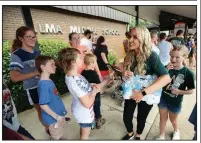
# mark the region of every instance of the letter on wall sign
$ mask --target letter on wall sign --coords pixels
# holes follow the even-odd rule
[[[80,27],[77,28],[77,33],[78,33],[82,32],[80,31]]]
[[[84,27],[82,27],[82,32],[83,34],[86,28]]]
[[[95,28],[95,32],[93,33],[98,34],[98,30],[99,29]]]
[[[77,33],[77,27],[75,26],[70,26],[70,33],[75,32]]]
[[[45,33],[45,29],[44,31],[41,24],[39,24],[39,29],[40,33],[44,34]]]
[[[62,35],[62,29],[60,25],[57,25],[56,30],[57,33],[61,33]]]
[[[50,24],[45,24],[46,32],[46,33],[50,33],[48,32],[53,33],[53,32],[56,33],[56,31],[54,25],[55,24],[52,24],[48,25]]]

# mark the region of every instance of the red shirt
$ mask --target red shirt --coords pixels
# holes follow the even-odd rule
[[[83,45],[80,45],[80,46],[76,48],[80,51],[82,59],[82,66],[78,71],[79,74],[81,74],[81,73],[86,67],[84,63],[84,61],[85,53],[90,51],[91,50],[87,47]]]

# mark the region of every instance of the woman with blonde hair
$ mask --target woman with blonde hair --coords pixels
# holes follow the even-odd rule
[[[136,105],[138,105],[137,124],[137,129],[135,137],[135,140],[140,140],[140,135],[142,134],[148,114],[153,106],[153,104],[158,104],[160,100],[160,94],[161,88],[168,84],[170,81],[170,77],[167,71],[161,62],[158,55],[154,52],[152,52],[152,46],[150,34],[147,28],[143,27],[136,27],[131,30],[131,36],[129,50],[124,62],[124,69],[123,74],[126,79],[133,77],[139,77],[139,81],[134,81],[134,83],[138,82],[140,87],[139,89],[135,88],[132,93],[129,99],[125,99],[124,111],[123,120],[126,127],[128,133],[123,137],[123,140],[129,140],[134,138],[133,124],[132,122],[135,109]],[[149,82],[152,81],[152,84]]]

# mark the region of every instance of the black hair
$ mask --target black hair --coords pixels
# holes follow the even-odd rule
[[[92,31],[91,31],[88,29],[84,31],[84,34],[85,36],[92,33]]]
[[[72,37],[74,34],[78,34],[75,32],[73,32],[69,34],[69,41],[73,40],[72,39]]]
[[[166,38],[166,33],[161,33],[160,36],[160,40],[162,40]]]
[[[180,36],[179,35],[183,34],[183,30],[178,30],[176,34],[176,36]]]
[[[105,40],[105,38],[103,36],[99,36],[97,40],[97,46],[101,45],[101,42],[102,44]]]

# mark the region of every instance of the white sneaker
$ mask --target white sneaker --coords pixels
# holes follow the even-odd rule
[[[165,140],[165,137],[164,136],[162,137],[163,136],[159,136],[154,140]]]
[[[91,136],[90,137],[89,135],[88,140],[95,140],[95,138]]]
[[[180,135],[179,131],[174,131],[172,140],[180,140]]]

